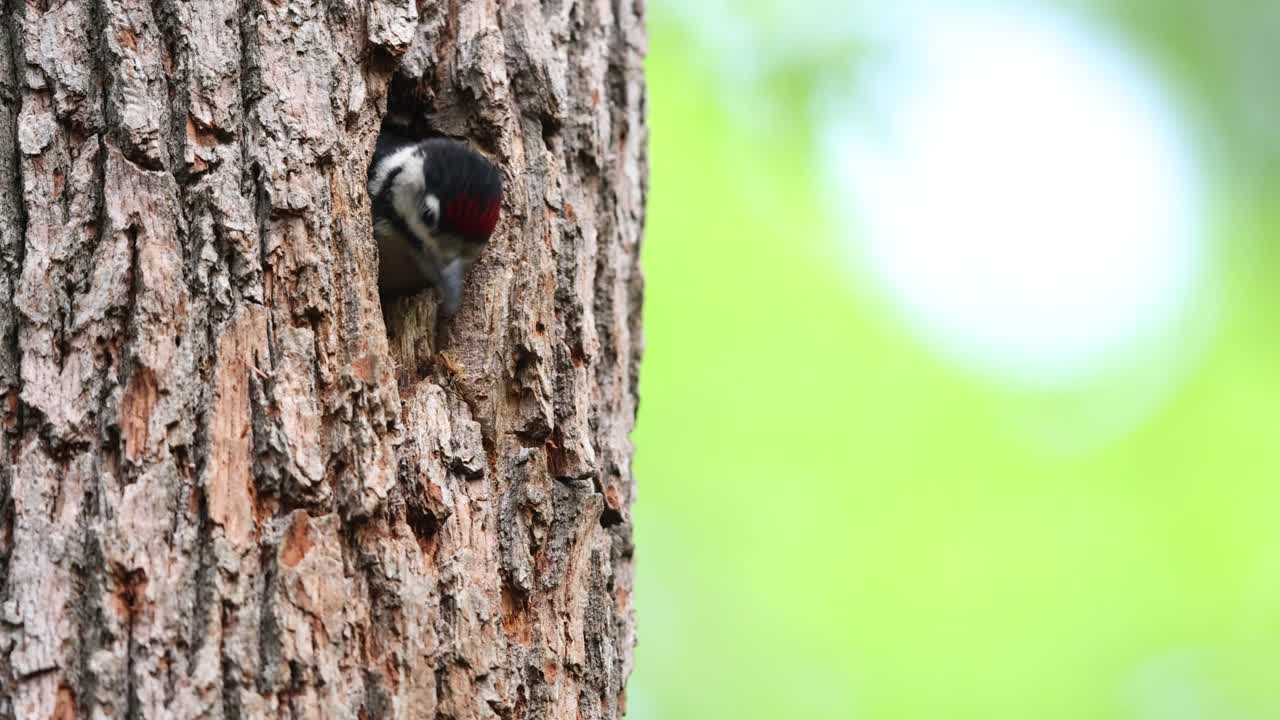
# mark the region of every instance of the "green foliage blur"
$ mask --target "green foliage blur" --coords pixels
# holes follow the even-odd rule
[[[1189,320],[1205,327],[1196,347],[1173,347],[1134,371],[1074,389],[1036,393],[958,368],[917,338],[874,288],[849,269],[840,246],[849,232],[832,206],[815,129],[814,92],[856,68],[865,46],[854,34],[806,42],[763,43],[797,22],[825,23],[840,2],[730,3],[734,28],[751,28],[756,36],[724,38],[694,26],[673,0],[651,0],[649,67],[652,178],[643,260],[646,277],[645,350],[635,442],[638,646],[627,715],[642,720],[695,718],[1280,719],[1280,282],[1278,149],[1280,26],[1273,26],[1269,57],[1237,39],[1271,3],[1237,1],[1074,3],[1070,9],[1109,29],[1158,69],[1180,96],[1205,156],[1206,232],[1214,263]],[[1073,443],[1093,423],[1069,419],[1080,406],[1098,414],[1154,364],[1177,365],[1148,412],[1121,430]],[[735,42],[779,57],[758,71],[732,76],[724,47]],[[871,15],[876,4],[848,2]]]

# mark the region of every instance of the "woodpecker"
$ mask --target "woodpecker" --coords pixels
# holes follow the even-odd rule
[[[443,315],[454,315],[461,302],[464,274],[490,237],[498,220],[503,188],[501,173],[488,159],[462,143],[447,138],[413,139],[385,129],[378,139],[368,173],[368,191],[371,201],[374,233],[379,249],[379,291],[390,295],[417,292],[430,285],[438,289]]]

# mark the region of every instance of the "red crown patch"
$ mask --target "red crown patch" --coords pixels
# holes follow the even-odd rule
[[[492,233],[499,217],[500,205],[500,198],[481,198],[471,195],[459,195],[450,200],[443,209],[443,218],[444,224],[468,239],[477,240],[486,240]]]

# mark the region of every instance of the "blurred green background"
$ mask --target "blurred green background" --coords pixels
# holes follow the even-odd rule
[[[1280,265],[1280,162],[1280,2],[1204,0],[992,4],[807,1],[651,0],[649,69],[652,178],[643,260],[647,281],[640,413],[635,440],[638,646],[627,706],[632,718],[1092,718],[1189,719],[1280,718]],[[1134,84],[1135,107],[1091,108],[1089,97],[1062,100],[1101,120],[1081,135],[1069,126],[1037,127],[1013,145],[1033,162],[999,161],[1005,143],[963,124],[939,143],[925,126],[948,121],[951,105],[913,106],[908,98],[965,75],[966,68],[917,60],[931,53],[929,27],[948,28],[966,18],[1010,18],[1069,41],[1045,46],[1070,72],[1105,54],[1092,76]],[[1185,174],[1147,181],[1105,130],[1148,112],[1172,119],[1154,152],[1185,152]],[[836,136],[876,145],[885,132],[905,145],[930,137],[913,171],[879,191],[881,166],[844,154]],[[1053,163],[1075,156],[1104,184],[1119,171],[1160,192],[1100,210],[1090,177],[1064,187]],[[997,72],[993,95],[942,94],[969,116],[1017,123],[1025,92]],[[929,179],[957,169],[936,158],[966,147],[1022,173],[1012,180],[978,166],[946,216],[950,192]],[[988,53],[1035,84],[1040,60],[987,42]],[[902,267],[930,267],[913,286],[876,265],[885,248],[903,250]],[[1000,222],[1010,192],[1050,213],[1023,224]],[[939,215],[910,244],[894,234],[904,220]],[[1071,294],[1095,269],[1112,279],[1081,298]],[[1058,231],[1084,216],[1088,240]],[[937,283],[940,276],[953,294],[920,301]],[[915,64],[916,74],[868,69]],[[1069,142],[1068,155],[1039,152]],[[1084,357],[1065,371],[1054,360]],[[956,264],[956,247],[977,259]],[[969,213],[971,196],[991,203]],[[1081,37],[1084,60],[1069,54]]]

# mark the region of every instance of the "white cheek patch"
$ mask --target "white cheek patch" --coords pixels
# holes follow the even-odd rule
[[[391,173],[399,168],[404,172],[409,170],[415,165],[419,166],[419,176],[421,176],[420,161],[415,159],[420,149],[416,146],[408,146],[399,150],[382,160],[379,164],[373,176],[368,183],[368,192],[371,197],[379,194],[383,189]]]

